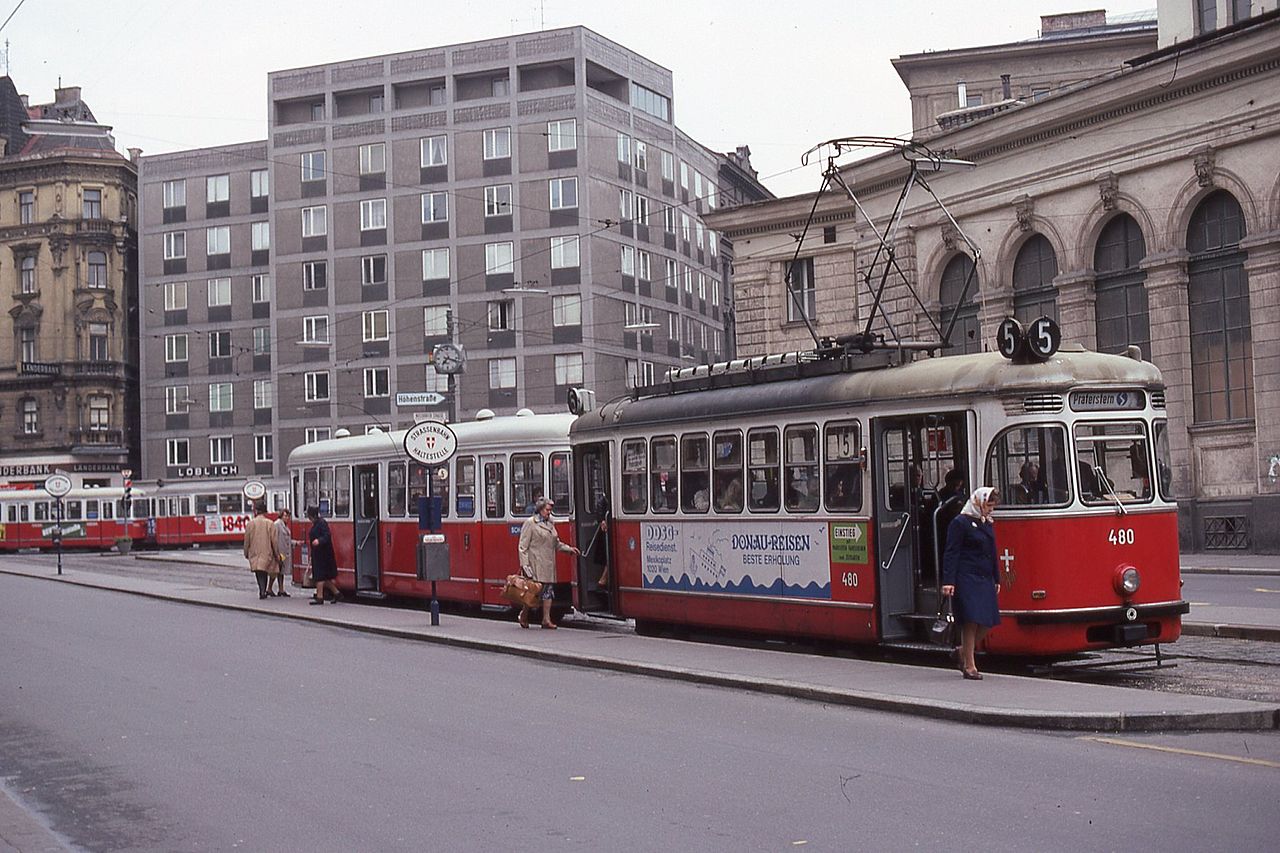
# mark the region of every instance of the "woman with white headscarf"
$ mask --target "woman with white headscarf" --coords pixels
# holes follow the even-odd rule
[[[955,618],[961,625],[961,644],[959,652],[959,664],[965,678],[979,680],[983,677],[976,668],[975,649],[991,627],[1000,622],[997,596],[999,585],[995,540],[991,514],[999,502],[999,493],[992,487],[982,487],[974,491],[966,505],[948,527],[943,564],[943,595],[953,597]]]

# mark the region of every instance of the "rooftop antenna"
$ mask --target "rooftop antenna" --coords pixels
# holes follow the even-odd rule
[[[5,42],[5,76],[11,76],[10,71],[10,41],[6,37]]]

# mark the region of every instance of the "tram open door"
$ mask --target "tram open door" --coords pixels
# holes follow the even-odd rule
[[[969,437],[973,432],[967,411],[873,419],[875,508],[879,625],[882,641],[908,642],[926,639],[928,627],[936,617],[941,587],[942,532],[937,529],[939,494],[948,472],[954,468],[964,472],[968,483],[974,457]]]
[[[355,471],[358,498],[355,504],[354,532],[355,588],[357,595],[380,596],[379,511],[380,501],[379,472],[377,464],[356,466]]]
[[[581,611],[608,614],[614,612],[613,597],[616,586],[616,574],[613,569],[614,558],[612,544],[613,517],[610,499],[609,442],[603,442],[574,449],[576,542],[583,554],[576,562],[575,578],[577,595],[576,607]]]

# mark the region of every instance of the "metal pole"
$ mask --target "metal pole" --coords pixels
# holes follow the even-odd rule
[[[63,502],[62,498],[55,498],[56,520],[56,525],[54,535],[54,539],[57,557],[57,575],[61,576],[63,574],[62,563],[62,536],[63,514]]]
[[[438,626],[440,623],[439,619],[440,615],[440,608],[436,592],[437,582],[433,580],[431,585],[432,587],[432,596],[430,604],[431,626]]]

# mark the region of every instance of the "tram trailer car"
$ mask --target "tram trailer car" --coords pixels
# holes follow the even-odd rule
[[[306,507],[318,506],[330,525],[338,566],[338,585],[344,592],[365,597],[399,596],[424,598],[432,595],[431,583],[417,577],[417,547],[423,532],[419,529],[418,498],[429,494],[441,498],[441,528],[450,552],[450,580],[437,582],[438,599],[487,607],[509,607],[499,595],[508,575],[519,572],[517,548],[521,524],[532,514],[535,497],[546,495],[553,499],[557,513],[566,515],[571,506],[568,434],[572,414],[537,414],[524,410],[515,416],[492,417],[450,425],[457,438],[457,452],[445,465],[430,467],[408,460],[403,448],[405,431],[336,438],[304,445],[290,452],[288,467],[296,515],[293,531],[296,543],[293,581],[300,584],[310,559],[306,538],[311,523],[304,516]],[[561,607],[570,603],[574,558],[563,552],[557,556],[556,600]],[[573,526],[565,516],[555,519],[562,542],[574,544]]]
[[[1061,656],[1105,647],[1174,642],[1188,605],[1182,598],[1163,382],[1156,367],[1139,359],[1064,348],[1045,363],[1014,363],[995,353],[952,356],[859,370],[851,359],[705,368],[581,416],[571,427],[579,540],[607,520],[606,565],[598,584],[583,573],[578,590],[582,608],[636,619],[638,629],[673,624],[850,642],[909,644],[924,642],[939,609],[944,525],[959,506],[939,507],[939,490],[952,467],[965,472],[968,493],[977,485],[996,485],[1004,499],[995,516],[1002,623],[987,636],[986,651],[1011,655]]]
[[[124,490],[118,487],[72,489],[63,499],[62,544],[63,549],[111,549],[121,537],[137,542],[145,535],[145,523],[129,519],[123,500]],[[57,523],[54,499],[41,488],[0,489],[0,551],[16,551],[20,549],[50,549],[54,547],[54,534]],[[140,494],[135,487],[133,495]]]

